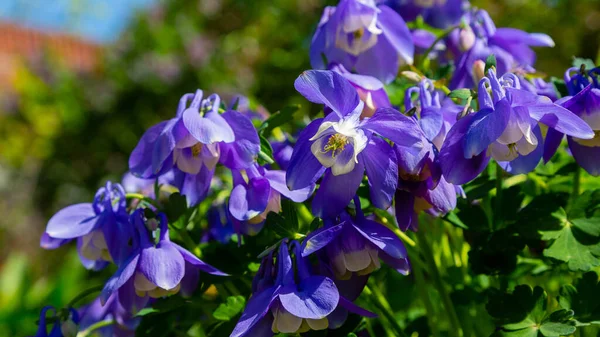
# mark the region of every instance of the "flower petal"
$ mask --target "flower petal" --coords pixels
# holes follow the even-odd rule
[[[233,217],[241,221],[247,221],[262,213],[266,209],[269,199],[271,188],[268,179],[264,178],[252,178],[248,183],[248,185],[243,184],[239,184],[235,186],[231,193],[229,203],[229,210]]]
[[[304,188],[315,183],[318,178],[322,175],[325,170],[323,166],[314,155],[311,150],[312,142],[308,140],[316,133],[323,119],[318,119],[311,122],[300,134],[294,148],[286,174],[286,183],[290,190],[294,190]]]
[[[422,132],[415,120],[404,115],[392,108],[380,108],[374,113],[373,117],[364,120],[362,126],[367,129],[372,131],[390,140],[399,145],[406,146],[418,146],[422,139]]]
[[[412,64],[414,55],[415,48],[413,42],[411,33],[402,17],[386,5],[379,5],[378,8],[380,11],[377,16],[377,22],[384,35],[397,52],[402,60],[407,64]]]
[[[314,103],[323,104],[331,109],[341,117],[353,111],[359,105],[360,99],[354,87],[341,75],[333,71],[317,70],[310,70],[302,73],[296,80],[294,84],[296,90],[304,96],[308,100]]]
[[[320,319],[327,316],[337,307],[340,297],[336,285],[331,279],[323,276],[311,276],[299,283],[298,287],[294,284],[282,288],[279,296],[282,306],[289,312],[297,317],[308,319]]]
[[[571,137],[567,137],[568,141],[569,147],[574,157],[578,164],[590,174],[594,176],[600,176],[600,147],[592,147],[584,146],[580,144]]]
[[[185,262],[182,256],[173,244],[167,241],[161,241],[159,245],[154,248],[153,246],[145,248],[141,251],[138,270],[151,282],[162,289],[169,290],[174,289],[179,284],[185,273]]]
[[[350,201],[354,196],[362,180],[364,173],[364,165],[360,160],[351,172],[343,175],[336,176],[332,174],[331,170],[327,170],[321,183],[319,188],[316,193],[312,203],[312,209],[314,214],[320,217],[334,217],[348,205]]]
[[[231,110],[224,113],[222,116],[232,128],[235,136],[235,141],[231,143],[220,143],[221,153],[220,162],[227,167],[231,169],[242,169],[251,165],[260,151],[260,140],[257,132],[250,119],[241,113]]]
[[[202,271],[213,275],[222,276],[229,276],[229,275],[206,263],[201,260],[194,255],[186,249],[174,243],[169,243],[176,248],[183,257],[185,261],[196,267]]]
[[[505,130],[508,124],[512,110],[507,100],[503,99],[496,103],[496,110],[488,109],[483,109],[476,113],[470,118],[470,122],[464,135],[465,139],[463,144],[464,158],[469,159],[480,154],[486,150],[488,146],[499,138]]]
[[[235,138],[234,132],[225,119],[216,112],[210,112],[203,116],[195,108],[188,108],[183,113],[182,120],[185,127],[196,140],[204,144],[210,144],[222,141],[229,143],[233,142]]]
[[[247,336],[250,331],[267,313],[274,300],[275,287],[272,287],[252,296],[248,301],[246,307],[234,329],[230,337],[236,337]]]
[[[339,306],[343,307],[344,308],[350,312],[360,315],[364,317],[372,318],[376,318],[377,316],[378,315],[365,309],[359,306],[348,300],[342,296],[340,296],[339,302]]]
[[[344,225],[343,223],[330,227],[326,227],[319,229],[312,235],[303,242],[303,247],[302,256],[305,257],[319,250],[327,245],[341,233]]]
[[[140,257],[139,252],[136,251],[127,259],[109,279],[106,283],[100,295],[103,306],[108,299],[113,293],[124,285],[133,275],[136,270]]]
[[[165,128],[170,121],[164,121],[153,126],[146,131],[132,152],[129,158],[129,167],[131,172],[137,176],[144,178],[150,178],[159,173],[154,171],[153,162],[153,156],[155,144],[158,138],[162,133]],[[165,166],[169,166],[169,162],[165,161]],[[163,170],[159,168],[159,171]]]
[[[102,224],[103,216],[101,215],[96,215],[91,203],[83,203],[81,204],[71,205],[57,212],[49,221],[46,229],[46,233],[53,238],[58,239],[70,239],[79,237],[89,233],[98,226]]]
[[[534,135],[536,136],[540,143],[536,146],[534,150],[528,154],[524,156],[520,155],[515,159],[511,161],[507,162],[498,162],[501,167],[506,171],[512,174],[524,174],[533,171],[539,162],[543,155],[544,149],[540,128],[537,124],[533,130]]]
[[[354,225],[354,228],[364,237],[385,253],[395,258],[401,259],[407,257],[407,252],[401,240],[390,229],[379,223],[368,219],[364,219]]]
[[[312,184],[306,187],[292,191],[289,190],[287,186],[285,177],[286,173],[285,171],[277,170],[265,170],[264,177],[268,179],[271,187],[280,193],[284,196],[290,199],[295,202],[303,202],[309,198],[312,194],[314,190],[315,186],[316,185]]]
[[[564,136],[565,135],[555,130],[551,128],[547,130],[546,137],[544,140],[544,149],[543,158],[545,163],[549,162],[554,155],[558,149]]]
[[[526,106],[532,118],[564,134],[575,137],[585,139],[590,139],[594,137],[594,132],[586,122],[570,111],[553,103],[545,103]]]
[[[398,169],[395,152],[389,144],[380,138],[372,137],[364,152],[361,152],[359,160],[363,162],[366,170],[370,192],[371,200],[375,206],[381,209],[386,209],[390,207],[395,189],[396,191],[398,180]]]

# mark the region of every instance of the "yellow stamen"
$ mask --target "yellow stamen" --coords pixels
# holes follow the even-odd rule
[[[197,157],[199,156],[202,149],[203,145],[202,143],[197,143],[191,147],[191,149],[193,157]]]
[[[323,147],[324,151],[322,152],[326,153],[331,151],[332,157],[333,158],[344,150],[345,146],[349,143],[348,137],[345,136],[340,134],[334,134],[328,139],[327,144]]]
[[[516,143],[512,143],[507,145],[509,150],[509,156],[517,154],[518,156],[518,150],[517,145]]]
[[[360,39],[364,36],[365,30],[364,32],[364,28],[361,28],[353,32],[353,36],[355,40],[359,40]]]

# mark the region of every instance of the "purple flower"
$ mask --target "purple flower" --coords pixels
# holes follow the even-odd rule
[[[379,108],[371,118],[359,119],[365,105],[359,98],[354,87],[343,77],[335,72],[312,70],[303,73],[295,82],[295,88],[311,102],[323,104],[333,111],[325,117],[313,121],[300,133],[286,175],[287,186],[292,190],[302,189],[314,183],[324,174],[323,179],[312,203],[313,212],[320,217],[333,217],[346,207],[356,192],[366,170],[372,203],[383,210],[389,207],[397,184],[397,166],[393,149],[381,136],[408,148],[417,148],[422,145],[422,135],[416,122],[391,108]]]
[[[596,176],[600,176],[600,85],[598,79],[600,75],[600,68],[595,68],[586,73],[576,68],[569,68],[565,74],[565,80],[570,96],[564,98],[555,102],[568,109],[587,123],[594,133],[593,139],[583,139],[579,137],[570,135],[567,137],[569,148],[578,164],[590,174]],[[546,139],[546,145],[544,151],[544,158],[546,162],[549,161],[556,151],[564,135],[557,130],[549,130]]]
[[[203,100],[203,91],[199,90],[194,94],[186,94],[180,100],[176,115],[173,119],[159,123],[147,130],[132,153],[129,160],[130,171],[135,175],[142,178],[155,178],[172,169],[179,180],[178,188],[188,199],[189,205],[195,205],[204,199],[208,193],[216,165],[219,161],[228,168],[244,168],[252,164],[260,149],[260,141],[251,121],[243,114],[233,110],[229,110],[222,114],[219,113],[220,98],[215,93]],[[187,108],[187,101],[193,100]]]
[[[323,330],[329,327],[328,317],[339,305],[353,312],[371,317],[373,314],[357,306],[351,302],[341,297],[335,284],[330,278],[312,274],[307,259],[302,256],[300,245],[295,241],[291,244],[294,248],[296,260],[296,272],[294,271],[286,240],[281,244],[275,264],[272,260],[272,255],[265,258],[253,283],[254,293],[248,302],[246,308],[230,337],[253,336],[271,336],[275,333],[301,333],[313,330]]]
[[[346,69],[375,77],[385,83],[391,82],[396,76],[401,62],[411,64],[413,61],[414,47],[411,34],[402,18],[390,8],[382,4],[378,4],[373,0],[341,0],[337,7],[326,7],[316,32],[312,40],[310,53],[311,65],[316,69],[326,69],[329,65],[324,61],[342,64]]]
[[[351,85],[355,88],[361,100],[365,104],[360,118],[368,117],[372,117],[375,112],[378,108],[391,108],[392,106],[388,96],[384,89],[383,83],[374,77],[363,75],[353,74],[348,71],[341,65],[334,65],[329,69],[338,73],[348,80]]]
[[[131,337],[135,336],[135,331],[142,318],[137,318],[123,306],[120,302],[116,293],[109,297],[103,306],[99,297],[94,300],[94,301],[78,310],[79,315],[81,318],[80,325],[80,329],[83,330],[98,322],[105,321],[113,321],[114,323],[96,330],[95,333],[103,337]]]
[[[223,203],[221,204],[210,208],[207,213],[208,228],[202,237],[202,242],[206,242],[214,240],[222,244],[227,244],[235,233],[233,223],[228,210]]]
[[[273,150],[273,158],[279,167],[283,170],[287,170],[293,151],[293,144],[286,138],[285,140],[276,142],[270,142]]]
[[[156,179],[148,179],[140,178],[134,175],[130,172],[127,172],[123,177],[121,183],[124,189],[128,193],[139,193],[150,198],[156,199],[154,188],[155,187]],[[165,173],[158,178],[158,184],[162,186],[162,185],[173,186],[176,184],[176,177],[174,171],[170,170]]]
[[[456,123],[449,132],[440,152],[440,160],[444,176],[447,181],[456,184],[463,184],[473,179],[482,172],[492,156],[507,171],[514,174],[525,173],[534,169],[542,156],[543,149],[542,138],[538,122],[545,124],[550,128],[577,138],[590,139],[594,136],[594,132],[584,121],[568,110],[553,103],[546,97],[537,95],[521,89],[519,79],[511,72],[497,79],[495,69],[490,69],[487,77],[482,79],[479,84],[478,97],[480,110],[476,113],[465,116]]]
[[[436,1],[432,0],[428,1],[416,0],[389,0],[384,2],[396,11],[407,21],[414,21],[420,15],[427,24],[437,28],[444,29],[459,23],[462,17],[470,5],[467,0],[448,0]]]
[[[499,76],[512,71],[521,66],[534,66],[536,55],[530,47],[554,47],[554,42],[547,34],[529,33],[513,28],[497,28],[485,10],[473,10],[462,18],[469,23],[469,27],[461,30],[454,30],[447,41],[448,49],[455,54],[457,59],[456,70],[450,84],[450,89],[463,88],[472,88],[478,80],[473,71],[473,66],[476,60],[485,61],[489,55],[494,54],[497,60],[497,71]],[[465,50],[464,34],[471,32],[475,35],[475,42]]]
[[[121,264],[116,272],[107,282],[100,296],[102,303],[106,303],[111,295],[117,293],[121,302],[126,309],[136,311],[144,306],[148,297],[155,298],[163,297],[179,292],[184,276],[196,278],[199,270],[215,275],[226,275],[215,268],[203,262],[184,248],[170,241],[166,216],[162,213],[158,214],[156,219],[146,219],[144,213],[144,209],[137,209],[131,216],[131,222],[137,233],[133,238],[133,251],[127,259]]]
[[[229,210],[234,219],[233,220],[235,231],[239,234],[255,235],[261,230],[268,213],[271,211],[277,213],[281,210],[281,196],[287,197],[295,202],[302,202],[308,199],[314,190],[314,183],[291,192],[285,184],[285,172],[278,170],[268,170],[255,164],[245,170],[246,179],[239,170],[232,170],[234,188],[231,193],[229,201]]]
[[[79,316],[78,312],[71,308],[69,310],[69,317],[59,317],[59,316],[55,308],[51,306],[46,306],[41,310],[38,330],[33,337],[70,337],[76,335],[78,330],[77,325],[79,322]],[[52,311],[52,317],[56,319],[56,320],[48,334],[46,320],[47,319],[46,315],[48,311]]]
[[[330,218],[325,221],[325,226],[310,234],[303,244],[302,256],[307,256],[315,252],[319,252],[323,260],[328,261],[335,278],[341,280],[348,280],[354,275],[362,276],[367,275],[380,268],[380,259],[399,272],[405,275],[409,273],[410,267],[406,250],[402,242],[390,229],[375,221],[367,219],[359,209],[361,203],[357,203],[357,214],[355,219],[345,212],[340,213],[339,220],[332,221]]]
[[[128,252],[126,244],[131,235],[128,224],[128,217],[126,206],[125,192],[120,184],[114,184],[107,182],[105,187],[100,188],[97,192],[92,203],[83,203],[69,206],[56,213],[49,221],[40,242],[41,247],[48,249],[55,249],[73,239],[77,239],[77,246],[80,259],[85,268],[96,270],[104,268],[109,262],[113,261],[117,263],[123,259]]]

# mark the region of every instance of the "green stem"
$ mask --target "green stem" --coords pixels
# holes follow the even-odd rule
[[[455,29],[460,28],[460,25],[458,25],[450,27],[439,36],[436,39],[428,48],[423,55],[423,60],[421,64],[421,66],[423,66],[429,55],[435,47],[435,45],[445,38]]]
[[[103,285],[99,285],[88,289],[79,294],[74,298],[67,304],[67,308],[73,308],[78,302],[82,300],[89,295],[95,293],[100,292],[104,287]]]
[[[428,325],[434,337],[440,337],[441,335],[437,322],[432,318],[436,316],[434,307],[428,295],[424,275],[420,265],[412,264],[412,271],[414,272],[417,289],[425,307],[428,319],[427,318]],[[411,257],[411,261],[413,260]]]
[[[499,229],[502,225],[502,205],[503,183],[503,170],[500,165],[496,162],[496,195],[494,208],[493,212],[494,218],[494,229]]]
[[[461,326],[453,304],[445,286],[435,261],[432,249],[427,240],[424,229],[417,231],[417,236],[421,250],[425,258],[431,277],[433,278],[434,286],[439,293],[442,300],[450,321],[451,328],[449,332],[451,336],[460,337],[463,335]]]
[[[158,205],[157,201],[142,194],[138,193],[127,193],[126,195],[126,199],[130,200],[131,199],[136,199],[140,200],[145,201],[155,206],[159,206]]]
[[[574,199],[578,197],[580,193],[581,175],[581,167],[577,166],[574,173],[573,182],[572,198]]]
[[[193,240],[189,234],[186,229],[180,229],[176,227],[171,225],[170,227],[177,232],[183,242],[184,242],[188,249],[194,251],[194,250],[197,246],[197,245]]]
[[[82,331],[81,331],[75,336],[78,337],[85,337],[90,336],[92,332],[98,329],[111,325],[115,323],[114,320],[103,320],[105,321],[100,321],[90,326],[86,329]]]
[[[371,301],[380,311],[396,332],[396,336],[401,337],[408,337],[404,332],[402,328],[398,323],[387,300],[383,294],[379,290],[378,286],[374,284],[374,280],[372,278],[368,280],[368,285],[364,288],[366,294]]]

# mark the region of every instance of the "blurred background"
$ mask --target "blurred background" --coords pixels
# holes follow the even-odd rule
[[[302,70],[309,68],[308,47],[323,7],[337,1],[311,0],[127,0],[1,0],[0,5],[0,176],[0,336],[33,334],[40,306],[47,304],[63,306],[83,288],[95,285],[93,278],[103,279],[108,275],[87,272],[80,266],[74,248],[46,251],[39,248],[39,238],[50,216],[65,205],[92,200],[94,191],[106,180],[119,181],[127,169],[128,155],[146,128],[173,115],[179,97],[198,88],[221,94],[225,99],[241,92],[273,112],[294,101],[301,102],[293,90],[293,81]],[[550,34],[556,43],[556,48],[538,50],[537,68],[545,74],[561,77],[574,55],[597,60],[600,56],[600,0],[474,0],[473,5],[487,9],[499,27],[506,26]]]

